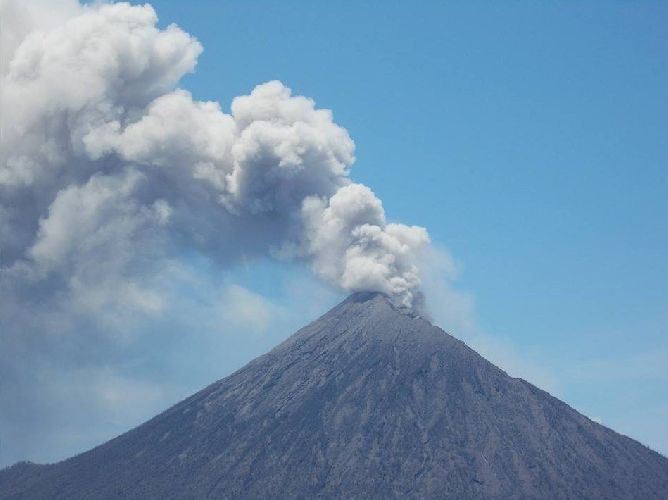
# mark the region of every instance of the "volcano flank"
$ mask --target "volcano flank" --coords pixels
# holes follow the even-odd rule
[[[85,453],[53,465],[19,464],[0,472],[0,498],[372,498],[668,498],[668,459],[635,441],[594,422],[552,396],[521,379],[511,377],[459,341],[411,311],[397,307],[382,294],[359,293],[352,296],[266,354],[131,431]]]

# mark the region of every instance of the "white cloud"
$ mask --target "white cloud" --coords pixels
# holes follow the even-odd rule
[[[218,308],[221,328],[233,334],[260,333],[266,332],[275,320],[277,315],[281,313],[280,309],[263,296],[237,285],[229,285],[224,289]]]

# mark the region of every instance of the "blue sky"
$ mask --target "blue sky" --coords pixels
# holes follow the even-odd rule
[[[550,380],[551,389],[579,410],[668,454],[668,337],[668,263],[668,125],[667,4],[659,2],[275,2],[154,2],[162,24],[175,23],[197,36],[205,48],[195,73],[186,77],[184,84],[199,99],[219,100],[226,109],[233,97],[274,78],[330,109],[355,140],[357,160],[351,177],[372,187],[384,203],[389,218],[427,227],[435,244],[449,248],[460,268],[458,288],[474,296],[477,327],[490,339],[486,354],[493,358],[496,345],[520,364],[536,367]],[[255,288],[277,301],[282,292]],[[496,353],[502,365],[507,355]]]
[[[195,70],[180,82],[196,99],[218,101],[227,113],[234,97],[247,94],[258,84],[275,79],[333,112],[336,123],[346,128],[357,146],[351,179],[371,187],[383,202],[388,220],[427,227],[435,247],[455,261],[425,283],[435,321],[513,375],[520,376],[551,392],[583,413],[668,455],[668,262],[668,64],[668,4],[660,2],[295,2],[154,0],[161,28],[174,22],[204,45]],[[74,295],[72,312],[46,312],[33,322],[31,306],[42,297],[8,297],[0,315],[27,319],[2,339],[9,348],[0,357],[0,374],[6,367],[15,388],[0,384],[0,395],[10,401],[0,419],[0,467],[21,459],[50,462],[89,448],[130,428],[260,355],[346,296],[323,283],[299,263],[244,259],[233,268],[224,268],[188,246],[158,274],[130,273],[130,287],[155,314],[126,318],[116,288],[129,284],[111,279],[83,296],[111,307],[80,310],[81,297]],[[143,298],[135,280],[146,279],[149,294]],[[40,331],[42,318],[53,331]],[[455,274],[454,290],[444,282]],[[23,325],[36,329],[24,335]],[[28,213],[44,218],[36,208]]]

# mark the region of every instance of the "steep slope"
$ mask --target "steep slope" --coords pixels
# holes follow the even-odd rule
[[[397,497],[434,498],[668,498],[668,460],[638,443],[587,419],[565,404],[521,379],[511,378],[456,339],[409,312],[395,308],[383,295],[357,293],[274,349],[232,375],[212,385],[137,428],[93,450],[49,467],[21,463],[0,473],[0,498],[309,498],[316,497],[377,498]]]

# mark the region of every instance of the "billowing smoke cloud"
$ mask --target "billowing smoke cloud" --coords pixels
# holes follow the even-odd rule
[[[158,307],[157,301],[141,291],[144,276],[155,269],[155,263],[190,247],[228,267],[242,257],[269,255],[302,260],[327,281],[346,290],[384,291],[406,307],[413,305],[419,282],[416,256],[429,240],[425,229],[387,223],[380,200],[369,189],[348,179],[349,169],[354,160],[354,144],[345,129],[336,124],[330,111],[317,108],[311,99],[295,95],[279,81],[268,82],[232,102],[230,115],[223,112],[217,103],[195,101],[187,91],[175,88],[180,78],[194,68],[202,48],[196,39],[172,25],[161,31],[152,7],[121,4],[83,6],[70,2],[38,4],[4,0],[1,13],[9,30],[2,33],[2,142],[0,148],[0,270],[4,294],[11,287],[47,288],[65,300],[99,298],[88,305],[97,307],[117,298],[103,296],[103,290],[125,290],[138,307]]]
[[[419,295],[418,256],[429,240],[425,229],[387,223],[381,201],[366,187],[350,181],[349,170],[354,161],[354,144],[345,129],[336,124],[331,113],[276,81],[265,83],[235,99],[226,113],[217,102],[200,102],[178,86],[181,77],[194,69],[202,48],[197,40],[174,25],[159,30],[156,14],[150,6],[132,6],[126,3],[81,5],[75,0],[0,0],[0,337],[0,466],[24,458],[46,460],[81,450],[124,430],[210,379],[210,375],[170,392],[167,374],[184,356],[147,369],[156,344],[176,350],[185,343],[177,332],[215,331],[215,322],[241,327],[235,317],[254,318],[253,328],[264,328],[287,315],[240,288],[219,291],[202,277],[201,262],[216,274],[255,259],[275,258],[305,263],[318,277],[345,291],[378,290],[406,306],[414,306]],[[217,350],[216,360],[232,347]]]

